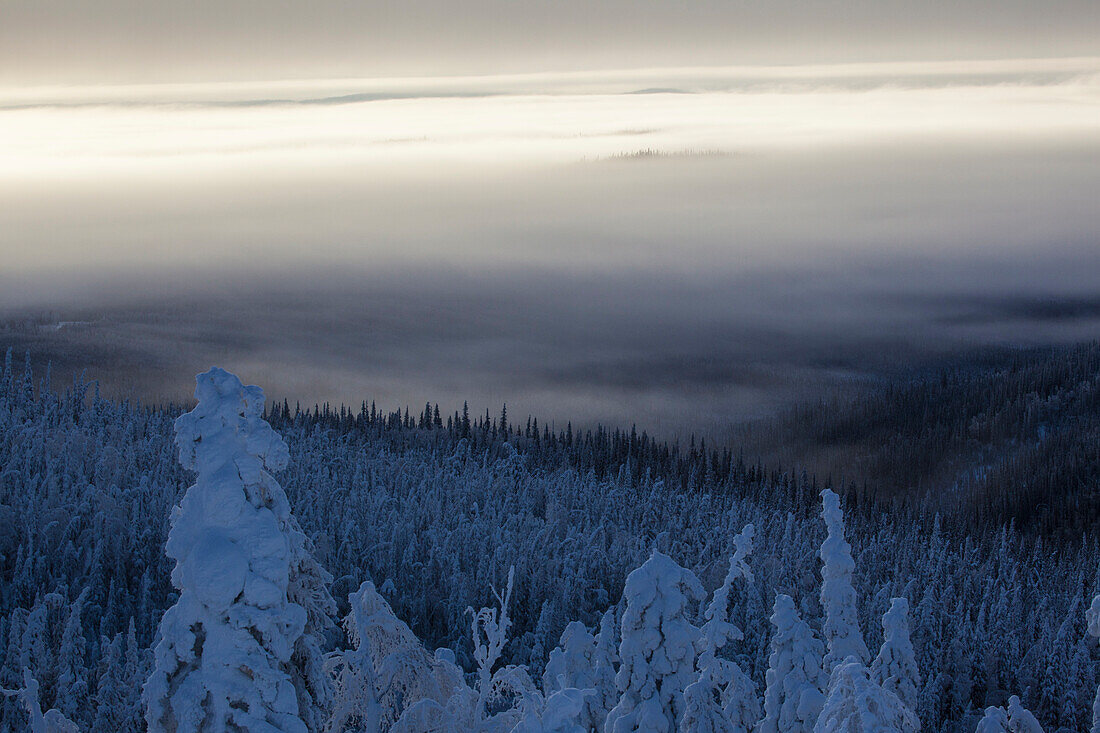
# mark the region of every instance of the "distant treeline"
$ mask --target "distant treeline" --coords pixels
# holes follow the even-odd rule
[[[655,439],[643,431],[604,427],[552,429],[531,416],[516,424],[506,411],[471,416],[467,406],[444,417],[439,404],[426,403],[422,411],[385,411],[366,401],[356,409],[347,406],[271,404],[265,416],[277,427],[316,425],[340,431],[361,431],[413,444],[433,443],[450,449],[463,439],[473,451],[497,454],[505,442],[539,468],[571,467],[575,470],[632,481],[659,480],[671,488],[691,493],[778,494],[792,506],[814,506],[821,487],[832,487],[846,497],[850,510],[871,514],[885,510],[926,521],[938,513],[946,528],[995,532],[1006,523],[1054,541],[1076,540],[1100,527],[1100,342],[1070,347],[988,352],[960,364],[879,387],[869,387],[855,397],[833,397],[796,407],[771,420],[754,425],[721,448],[692,437],[686,445]]]
[[[818,474],[858,482],[861,493],[898,505],[917,502],[971,528],[995,528],[1006,523],[1049,540],[1076,538],[1100,527],[1100,342],[1065,347],[988,352],[954,366],[864,391],[853,398],[834,398],[800,406],[739,436],[749,451],[769,462],[792,461]]]

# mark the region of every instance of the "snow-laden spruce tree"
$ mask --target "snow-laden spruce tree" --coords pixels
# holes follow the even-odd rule
[[[770,623],[774,626],[768,669],[765,678],[764,717],[757,727],[758,733],[807,733],[813,730],[824,704],[829,677],[822,669],[823,643],[814,636],[809,626],[800,618],[792,598],[784,594],[777,594]]]
[[[985,714],[977,726],[975,733],[1044,733],[1043,728],[1032,714],[1024,708],[1017,696],[1010,696],[1007,710],[1002,707],[990,707],[986,709]]]
[[[70,608],[62,634],[61,643],[57,658],[58,673],[56,698],[53,705],[70,720],[81,720],[82,709],[89,696],[87,679],[83,669],[83,664],[86,651],[86,641],[83,629],[81,616],[90,590],[86,586]]]
[[[566,688],[555,691],[544,698],[536,693],[534,696],[537,700],[536,704],[526,706],[522,717],[509,733],[586,733],[594,728],[579,722],[584,715],[585,699],[594,693],[591,689]]]
[[[873,681],[866,666],[854,657],[850,657],[835,667],[831,675],[828,696],[814,729],[814,733],[914,733],[920,730],[920,723],[915,714],[891,691],[884,688]]]
[[[149,731],[199,731],[304,731],[321,726],[328,695],[319,651],[333,605],[326,588],[329,577],[310,556],[310,544],[293,517],[285,493],[269,472],[286,467],[288,447],[261,417],[265,397],[259,387],[243,385],[235,375],[215,367],[197,377],[197,407],[175,420],[176,438],[181,464],[199,475],[173,512],[165,551],[176,563],[170,579],[181,595],[161,619],[153,671],[143,690]]]
[[[607,711],[600,706],[597,691],[600,681],[596,658],[597,640],[581,622],[573,621],[566,626],[560,638],[560,645],[551,651],[543,676],[543,690],[548,699],[557,691],[569,689],[591,690],[591,694],[585,697],[582,709],[577,720],[585,730],[600,729]]]
[[[594,671],[595,638],[581,622],[573,621],[568,624],[561,635],[559,646],[551,650],[542,678],[544,692],[548,695],[556,690],[574,687],[579,688],[594,687],[589,683]]]
[[[715,683],[709,671],[703,671],[699,678],[684,689],[685,710],[680,722],[679,733],[730,733],[733,726],[721,704],[720,689]]]
[[[734,539],[735,552],[731,558],[728,572],[721,586],[717,588],[704,613],[705,621],[700,629],[701,639],[698,667],[709,682],[720,690],[722,707],[726,720],[726,729],[738,733],[751,730],[760,719],[760,708],[754,684],[735,662],[718,656],[718,652],[731,641],[739,641],[744,638],[741,629],[729,622],[730,595],[736,582],[753,583],[753,575],[747,559],[751,555],[754,530],[753,524],[748,524]],[[702,699],[701,690],[696,690],[697,701]]]
[[[883,643],[871,667],[871,676],[875,683],[892,692],[911,710],[915,712],[921,685],[921,679],[910,637],[908,618],[909,605],[907,598],[893,598],[889,609],[882,617],[884,637]]]
[[[734,584],[741,578],[751,583],[753,575],[746,561],[752,549],[753,526],[749,524],[735,538],[735,555],[731,557],[729,569],[721,586],[716,589],[704,612],[704,622],[700,629],[701,637],[699,663],[700,670],[710,671],[712,679],[718,684],[724,686],[729,680],[730,673],[729,668],[733,663],[718,656],[718,652],[731,641],[740,641],[743,637],[742,631],[729,621],[729,609],[730,597]]]
[[[1100,593],[1094,597],[1089,609],[1086,611],[1088,633],[1100,643]],[[1093,705],[1093,712],[1092,725],[1090,733],[1100,733],[1100,686],[1098,686]]]
[[[608,733],[671,733],[676,730],[684,711],[684,689],[696,679],[695,661],[700,632],[692,622],[697,604],[706,596],[697,577],[664,554],[654,551],[646,562],[627,576],[623,595],[625,607],[621,623],[620,666],[615,680],[622,696],[608,715],[604,730]]]
[[[722,692],[721,697],[726,715],[731,725],[731,733],[747,733],[755,728],[762,716],[760,701],[758,697],[756,684],[752,680],[739,666],[734,665],[731,678]]]
[[[618,691],[616,683],[616,676],[619,663],[616,641],[616,617],[614,609],[608,609],[601,618],[593,655],[594,695],[587,700],[590,711],[596,723],[595,730],[602,730],[608,713],[618,701]]]
[[[856,595],[852,582],[855,565],[851,552],[851,548],[844,535],[844,516],[838,495],[830,489],[825,489],[821,492],[822,504],[822,515],[827,527],[827,536],[820,549],[820,557],[823,562],[822,575],[821,603],[825,613],[825,618],[822,630],[828,649],[824,662],[824,668],[827,673],[837,664],[852,655],[865,665],[869,662],[870,656],[859,626]]]
[[[32,675],[29,669],[23,669],[23,688],[15,690],[11,690],[0,688],[0,694],[17,698],[26,709],[29,718],[26,730],[30,733],[80,733],[79,727],[56,709],[51,709],[43,714],[39,700],[39,683]]]
[[[443,706],[457,690],[465,686],[458,669],[430,655],[406,624],[399,620],[371,582],[367,580],[349,598],[350,612],[343,624],[352,649],[332,653],[326,660],[326,667],[333,679],[334,690],[332,712],[325,729],[332,732],[388,730],[408,708],[427,698]]]

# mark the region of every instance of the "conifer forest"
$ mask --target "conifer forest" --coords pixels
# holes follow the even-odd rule
[[[50,375],[8,353],[0,383],[0,730],[9,731],[607,732],[1100,731],[1097,483],[1100,467],[1100,345],[1021,351],[913,378],[844,402],[809,404],[752,431],[753,441],[772,430],[793,444],[842,445],[853,456],[848,477],[749,459],[733,448],[659,441],[635,430],[546,426],[533,417],[457,410],[290,405],[216,367],[198,376],[192,403],[151,405],[108,399],[81,378],[54,390]]]

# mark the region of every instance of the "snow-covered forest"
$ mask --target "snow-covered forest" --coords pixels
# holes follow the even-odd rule
[[[199,376],[196,405],[151,407],[107,400],[80,380],[62,394],[48,389],[48,376],[12,368],[10,352],[0,386],[0,731],[73,731],[608,731],[1095,731],[1100,613],[1096,536],[1053,543],[1007,526],[970,531],[926,511],[886,511],[863,493],[745,465],[728,451],[673,447],[632,433],[550,431],[532,421],[517,427],[506,417],[399,413],[265,404],[262,392],[217,369]]]

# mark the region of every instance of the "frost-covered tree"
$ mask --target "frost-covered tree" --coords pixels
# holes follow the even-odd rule
[[[119,632],[108,645],[103,664],[104,669],[98,680],[95,699],[96,713],[92,728],[97,731],[115,731],[132,730],[127,726],[126,695],[129,681],[125,677],[123,635]]]
[[[755,584],[733,593],[729,619],[745,637],[722,650],[754,680],[763,680],[768,663],[770,605],[777,591],[806,599],[818,592],[822,518],[800,511],[821,489],[806,478],[743,466],[715,451],[677,449],[643,435],[604,429],[575,434],[571,443],[544,425],[524,436],[509,432],[508,445],[479,425],[459,436],[460,412],[443,418],[451,427],[421,429],[380,411],[271,405],[266,418],[288,442],[293,457],[279,477],[307,534],[322,543],[319,554],[348,594],[364,576],[389,579],[381,594],[427,649],[455,649],[438,660],[441,667],[474,669],[465,610],[510,562],[527,589],[508,610],[515,623],[495,669],[531,660],[529,647],[544,603],[554,608],[552,633],[574,618],[590,624],[620,600],[624,577],[650,555],[649,537],[662,533],[700,579],[733,551],[731,526],[755,525]],[[19,689],[25,665],[39,681],[42,709],[57,708],[65,658],[89,686],[76,722],[94,730],[99,688],[112,641],[133,617],[138,658],[147,671],[161,616],[179,598],[169,579],[175,561],[164,554],[169,514],[195,476],[181,468],[173,436],[174,407],[114,401],[77,382],[63,393],[32,389],[43,381],[15,368],[0,384],[0,686]],[[1065,533],[1038,536],[1008,525],[961,525],[959,516],[934,500],[929,504],[847,514],[844,534],[860,567],[855,584],[861,626],[883,613],[892,594],[910,598],[912,643],[925,684],[916,707],[926,730],[951,731],[968,723],[973,701],[1007,699],[1007,691],[1025,690],[1036,713],[1047,703],[1054,717],[1040,717],[1046,727],[1088,731],[1098,672],[1088,654],[1096,646],[1079,644],[1081,608],[1070,614],[1077,595],[1096,581],[1092,536],[1075,552],[1062,552]],[[61,651],[71,604],[86,589],[83,656]],[[1096,393],[1077,386],[1096,376],[1100,344],[1073,357],[1074,400]],[[473,710],[477,683],[442,701],[424,702],[422,713]],[[0,733],[23,733],[26,713],[15,697],[0,699]],[[1053,392],[1026,407],[1038,424],[1048,425]],[[617,629],[597,642],[597,656],[618,646]],[[1095,442],[1075,427],[1068,432],[1094,451]],[[405,733],[434,729],[409,718]],[[604,709],[613,708],[620,695],[612,683]],[[914,521],[936,509],[946,511],[942,520]],[[1078,526],[1089,513],[1075,510],[1064,517]],[[149,674],[117,674],[118,685],[134,689],[126,680]],[[691,480],[714,490],[685,491]],[[1046,360],[1057,371],[1070,360]],[[512,702],[494,701],[494,714]],[[980,392],[962,389],[965,401]],[[464,718],[455,730],[470,733]]]
[[[621,622],[620,665],[616,679],[621,695],[617,705],[609,712],[605,726],[606,733],[669,733],[676,731],[684,710],[684,689],[696,679],[695,662],[700,633],[692,621],[695,607],[705,596],[701,583],[693,573],[683,568],[665,554],[654,551],[646,562],[628,575],[623,593],[625,608]]]
[[[559,689],[574,687],[582,689],[593,686],[590,683],[594,670],[594,659],[596,639],[581,622],[573,621],[568,624],[562,633],[559,644],[550,653],[543,675],[543,689],[547,695]]]
[[[617,653],[615,623],[616,619],[614,609],[608,609],[601,618],[593,655],[593,684],[594,694],[587,700],[596,730],[602,730],[608,713],[617,703],[618,695],[616,676],[619,662]]]
[[[345,632],[353,648],[330,654],[325,664],[334,681],[333,709],[325,730],[331,732],[388,730],[408,708],[425,699],[444,706],[452,695],[465,686],[456,667],[430,655],[408,627],[394,615],[393,611],[371,582],[367,580],[349,597],[350,613],[344,621]]]
[[[740,641],[743,637],[742,631],[729,621],[729,611],[730,597],[735,582],[742,578],[751,583],[753,575],[746,561],[752,550],[753,525],[749,524],[734,538],[735,554],[731,557],[729,569],[722,584],[716,589],[704,612],[704,622],[700,629],[701,636],[700,653],[698,665],[701,670],[710,672],[712,680],[716,683],[723,686],[728,683],[730,676],[729,666],[733,663],[718,656],[718,652],[731,641]]]
[[[1014,733],[1043,733],[1043,728],[1033,714],[1025,708],[1023,706],[1018,696],[1013,695],[1009,698],[1007,711]]]
[[[327,578],[309,556],[309,543],[292,516],[286,494],[269,472],[287,466],[288,447],[261,417],[264,401],[262,389],[243,385],[237,377],[216,367],[197,377],[196,408],[176,420],[176,435],[181,464],[199,475],[174,511],[166,551],[176,563],[170,579],[181,595],[161,621],[153,671],[143,691],[149,731],[307,731],[307,722],[315,727],[324,717],[315,707],[324,695],[317,683],[321,660],[295,658],[304,636],[315,636],[306,645],[306,655],[316,652],[323,629],[311,628],[311,616],[325,615],[329,599],[323,587]]]
[[[749,523],[734,539],[735,550],[725,580],[716,590],[704,613],[705,621],[701,628],[701,648],[698,664],[699,668],[719,690],[727,728],[737,732],[751,730],[760,719],[760,707],[755,685],[735,661],[718,656],[718,652],[731,641],[741,641],[744,637],[742,630],[729,621],[730,609],[730,596],[736,582],[753,583],[753,575],[747,560],[752,551],[754,527]]]
[[[831,675],[828,695],[819,717],[813,729],[815,733],[914,733],[920,730],[920,723],[915,715],[893,692],[882,687],[872,680],[868,668],[854,657],[850,657],[835,668]]]
[[[824,668],[828,673],[838,663],[852,655],[866,665],[870,656],[859,626],[856,594],[852,581],[855,565],[849,544],[845,538],[844,516],[838,495],[830,489],[824,489],[821,493],[823,518],[827,527],[827,536],[820,549],[820,557],[823,563],[822,571],[821,603],[825,613],[825,618],[822,630],[828,649],[824,662]]]
[[[553,692],[543,699],[541,695],[535,695],[536,704],[527,706],[520,721],[511,729],[510,733],[586,733],[593,728],[579,722],[584,713],[585,699],[592,694],[592,690],[584,690],[573,688],[565,688]]]
[[[597,690],[600,683],[600,671],[597,664],[597,640],[581,622],[573,621],[567,625],[561,636],[560,645],[551,651],[543,676],[543,690],[548,699],[555,692],[572,688],[592,691],[585,698],[582,710],[576,720],[587,730],[601,728],[607,711],[600,708]]]
[[[23,675],[23,688],[12,690],[0,688],[0,693],[7,697],[14,697],[20,700],[25,708],[29,719],[26,729],[30,733],[80,733],[79,727],[56,709],[50,709],[43,714],[39,700],[39,683],[31,674],[30,669],[25,669]]]
[[[889,609],[882,617],[884,639],[879,651],[871,667],[871,676],[875,683],[892,692],[911,710],[916,710],[921,683],[921,679],[910,637],[908,618],[909,605],[906,598],[893,598]]]
[[[679,732],[684,733],[730,733],[734,727],[721,703],[721,691],[712,678],[709,671],[703,671],[699,678],[684,689],[685,711],[680,721]]]
[[[978,724],[975,733],[1043,733],[1043,728],[1032,714],[1024,708],[1017,696],[1010,696],[1007,708],[993,706],[986,709],[985,714]]]
[[[334,680],[333,708],[325,731],[359,730],[365,733],[379,733],[382,729],[382,712],[379,698],[383,691],[378,682],[378,675],[368,631],[369,611],[365,608],[368,594],[377,595],[372,584],[364,583],[357,592],[350,597],[351,612],[345,622],[347,637],[353,648],[349,650],[335,653],[328,661]]]
[[[738,664],[732,668],[731,678],[722,692],[721,698],[723,703],[725,714],[731,725],[731,733],[748,733],[753,730],[762,717],[761,707],[756,685],[741,668]]]
[[[813,730],[824,704],[829,677],[822,669],[823,644],[800,617],[792,597],[778,593],[770,621],[774,627],[768,668],[765,678],[764,717],[757,726],[758,733],[807,733]]]
[[[1088,634],[1093,637],[1100,643],[1100,594],[1097,594],[1093,599],[1091,604],[1086,613],[1087,625]],[[1100,686],[1098,686],[1093,703],[1092,725],[1090,733],[1100,733]]]
[[[69,719],[77,720],[81,719],[82,708],[88,696],[88,682],[84,666],[84,659],[86,651],[86,642],[82,625],[82,615],[90,589],[85,588],[70,607],[63,631],[57,662],[58,666],[57,687],[55,706]]]
[[[1007,712],[1003,707],[991,706],[986,709],[982,718],[979,722],[974,733],[1011,733],[1013,729],[1010,724]]]
[[[139,646],[134,620],[132,616],[128,624],[125,642],[123,677],[126,682],[120,713],[122,723],[116,728],[120,733],[132,731],[136,733],[144,729],[144,724],[141,694],[142,685],[148,677],[151,658],[151,650]]]
[[[510,567],[504,592],[493,591],[498,607],[484,607],[475,613],[471,607],[466,610],[471,617],[471,629],[474,651],[474,658],[477,664],[478,695],[473,713],[475,720],[483,720],[489,716],[488,704],[493,693],[493,670],[508,639],[508,633],[512,623],[508,608],[510,603],[514,584],[514,567]]]

